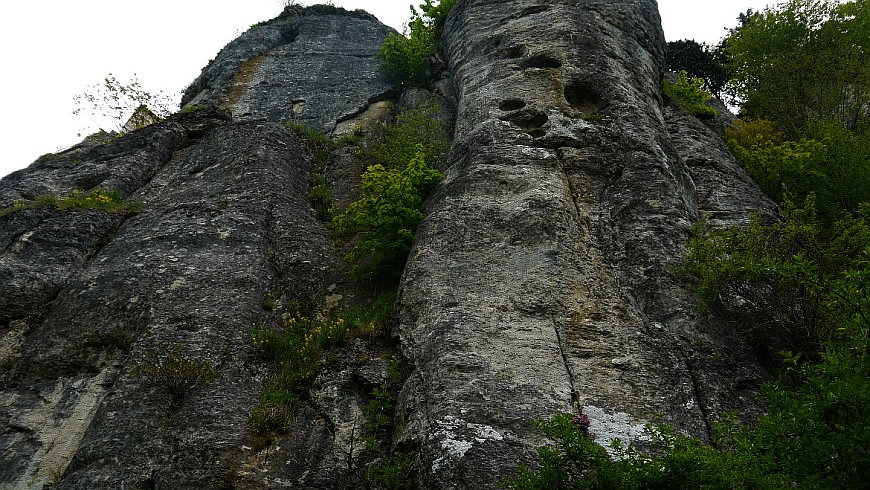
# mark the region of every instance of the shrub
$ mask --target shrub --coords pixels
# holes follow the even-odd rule
[[[290,121],[287,125],[288,130],[300,137],[306,150],[312,158],[312,166],[309,181],[309,186],[307,197],[315,212],[315,217],[322,221],[329,222],[333,216],[334,201],[329,183],[325,176],[326,168],[333,159],[332,152],[336,145],[324,134],[309,128],[303,124]]]
[[[430,58],[435,54],[435,47],[443,22],[455,3],[455,0],[442,0],[436,4],[429,0],[420,5],[421,14],[412,6],[412,20],[408,23],[409,31],[408,36],[391,33],[386,38],[376,57],[381,72],[390,80],[396,83],[407,84],[413,86],[423,86],[427,84],[429,77]]]
[[[68,196],[60,198],[50,194],[45,194],[38,196],[32,201],[16,200],[13,205],[0,210],[0,217],[15,211],[48,207],[52,207],[60,211],[77,211],[97,209],[110,213],[134,214],[141,209],[141,203],[124,199],[123,195],[119,192],[96,188],[86,192],[75,190]]]
[[[780,145],[784,140],[783,134],[777,130],[773,122],[766,119],[736,119],[730,126],[725,129],[725,136],[730,145],[736,145],[748,150],[755,150],[763,148],[767,148]]]
[[[416,452],[412,451],[404,452],[398,451],[367,468],[366,477],[368,481],[378,483],[384,488],[392,490],[403,490],[417,488],[413,472],[413,466],[416,459]]]
[[[333,218],[333,227],[340,236],[357,236],[356,241],[346,260],[353,265],[351,273],[358,280],[369,279],[379,281],[396,279],[400,275],[412,243],[416,227],[423,218],[422,203],[432,186],[441,176],[439,171],[427,167],[425,148],[418,144],[414,155],[404,168],[389,169],[380,164],[370,166],[362,176],[361,199],[352,203],[344,213]]]
[[[409,25],[411,30],[408,37],[394,33],[389,33],[376,57],[377,62],[381,71],[391,82],[413,86],[422,86],[426,84],[428,77],[429,58],[434,52],[434,39],[432,31],[424,27],[421,19],[417,19]]]
[[[358,152],[362,161],[369,165],[381,164],[389,169],[404,167],[415,156],[418,143],[424,146],[428,165],[437,169],[443,165],[450,143],[447,130],[441,116],[440,109],[435,103],[429,102],[414,108],[402,110],[397,116],[394,123],[375,126],[369,141],[369,145]]]
[[[160,354],[152,349],[145,353],[145,360],[131,370],[130,377],[144,382],[161,390],[168,396],[170,409],[178,408],[189,393],[202,388],[214,382],[222,377],[221,373],[209,362],[192,360],[183,353],[180,346],[175,345],[169,353]]]
[[[417,108],[404,111],[397,116],[395,124],[382,126],[374,133],[372,145],[359,151],[359,157],[369,166],[362,176],[361,198],[332,219],[332,229],[338,237],[348,239],[356,236],[356,242],[345,260],[353,266],[351,272],[356,279],[389,282],[399,278],[417,226],[422,219],[422,203],[441,174],[431,167],[442,163],[449,145],[438,107],[433,104],[426,104]]]
[[[678,82],[672,83],[667,80],[662,80],[662,87],[665,94],[679,107],[683,110],[689,113],[702,118],[713,118],[717,113],[715,109],[705,103],[712,98],[711,93],[703,89],[705,81],[700,78],[695,78],[689,79],[686,70],[681,70],[678,75]]]
[[[870,233],[868,205],[823,228],[814,216],[812,194],[803,208],[787,207],[783,222],[765,226],[755,220],[745,229],[726,230],[697,236],[690,243],[687,269],[699,277],[702,295],[713,301],[727,314],[737,314],[753,331],[776,339],[789,350],[781,352],[785,362],[778,383],[768,385],[761,392],[769,410],[754,426],[741,426],[734,430],[729,445],[693,451],[694,465],[721,477],[722,484],[712,488],[867,488],[870,483],[866,462],[870,449],[870,312]],[[739,481],[740,469],[752,470],[761,484]]]
[[[267,437],[272,433],[282,433],[289,430],[289,423],[310,384],[319,372],[323,354],[329,349],[350,339],[370,335],[377,335],[386,331],[386,326],[396,293],[390,292],[381,295],[367,308],[358,308],[334,313],[326,318],[315,320],[308,309],[296,304],[288,304],[288,312],[284,314],[282,323],[278,328],[260,324],[249,331],[249,339],[261,358],[268,361],[275,372],[266,382],[259,402],[250,415],[248,422],[251,432],[257,437]]]
[[[277,372],[266,381],[259,403],[249,418],[249,426],[254,435],[265,435],[269,432],[282,432],[288,430],[290,417],[295,410],[302,394],[309,386],[319,369],[320,358],[325,348],[343,340],[346,328],[343,319],[316,321],[306,314],[299,311],[285,314],[282,325],[278,328],[270,328],[264,325],[256,326],[250,333],[250,341],[261,357],[277,368]]]

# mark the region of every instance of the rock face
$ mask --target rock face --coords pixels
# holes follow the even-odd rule
[[[187,89],[181,104],[218,104],[231,110],[237,119],[265,118],[279,122],[294,120],[323,133],[331,133],[337,123],[362,113],[368,106],[360,106],[359,94],[369,94],[370,104],[383,100],[394,90],[379,77],[372,57],[392,29],[381,24],[370,14],[360,11],[348,12],[339,8],[322,5],[306,9],[296,6],[289,7],[277,18],[252,28],[227,45]]]
[[[238,105],[183,112],[125,136],[98,135],[67,151],[46,157],[0,182],[0,209],[23,206],[0,217],[0,278],[5,293],[0,298],[0,374],[0,488],[38,488],[57,479],[59,488],[259,488],[259,463],[266,460],[249,436],[246,421],[260,394],[266,368],[255,356],[246,332],[269,315],[262,306],[266,297],[322,303],[327,295],[334,301],[352,301],[356,290],[325,226],[316,219],[307,198],[311,161],[298,138],[280,124],[293,116],[268,109],[284,98],[274,93],[274,99],[262,99],[257,114],[230,114]],[[311,30],[353,47],[309,54],[330,70],[346,70],[330,96],[315,85],[302,119],[312,124],[336,121],[364,110],[386,90],[375,75],[374,55],[388,29],[368,15],[290,8],[291,18],[281,17],[242,36],[243,40],[264,32],[282,31],[288,23],[298,26],[297,42]],[[297,478],[302,486],[330,487],[337,471],[330,426],[322,423],[324,411],[340,421],[334,408],[305,405],[294,422],[300,433],[281,443],[285,454],[274,454],[275,477]],[[170,411],[159,387],[132,374],[152,357],[175,354],[182,359],[215,366],[222,378],[185,398],[177,409]],[[45,194],[65,196],[75,189],[87,191],[96,188],[115,190],[142,204],[139,213],[125,214],[25,206]],[[347,402],[361,385],[351,367],[339,372],[354,382],[333,402],[351,417],[362,409]],[[307,76],[329,73],[312,71],[304,60],[290,56],[283,70]],[[263,88],[255,81],[235,89],[243,99]],[[284,462],[305,452],[306,465],[288,466]],[[323,383],[334,390],[341,377]],[[384,381],[376,376],[367,382],[376,386]],[[261,69],[279,62],[264,60]]]
[[[246,329],[281,315],[263,308],[264,300],[354,304],[370,292],[350,280],[340,252],[306,198],[312,162],[300,140],[282,125],[290,119],[326,132],[348,133],[358,121],[389,118],[388,99],[402,95],[378,77],[373,57],[388,29],[367,14],[323,7],[289,7],[277,18],[254,27],[224,48],[187,91],[184,101],[192,109],[121,137],[96,136],[67,151],[44,158],[0,181],[0,386],[0,488],[324,488],[379,487],[365,472],[360,427],[369,393],[388,379],[387,360],[364,341],[346,344],[325,364],[285,435],[266,447],[255,447],[246,424],[268,373],[248,341]],[[441,40],[446,66],[439,96],[447,114],[456,114],[453,144],[445,176],[430,199],[399,287],[393,329],[409,371],[397,401],[391,449],[416,452],[413,474],[419,488],[495,488],[545,441],[529,420],[565,412],[586,413],[601,444],[616,437],[643,444],[645,422],[670,422],[683,432],[706,439],[718,414],[733,409],[748,417],[759,411],[753,396],[765,375],[750,351],[724,324],[695,310],[691,284],[677,273],[692,223],[702,219],[719,228],[744,223],[752,211],[774,216],[776,210],[739,168],[716,133],[695,118],[667,105],[661,94],[663,37],[654,0],[594,1],[460,0],[450,15]],[[174,355],[216,367],[221,377],[168,407],[160,389],[136,373],[154,356]],[[32,205],[41,197],[97,188],[116,191],[141,203],[139,212],[65,211]],[[359,166],[345,147],[325,172],[346,201],[358,186]]]
[[[426,487],[494,488],[508,466],[530,458],[541,441],[528,420],[563,412],[587,413],[598,441],[643,439],[643,425],[657,415],[682,431],[706,439],[715,415],[725,410],[753,411],[753,392],[763,378],[749,350],[721,325],[697,314],[687,283],[673,270],[679,265],[692,223],[707,216],[719,227],[741,223],[753,211],[774,211],[729,157],[720,140],[694,118],[664,109],[660,93],[663,41],[655,2],[649,0],[561,2],[460,2],[448,20],[443,37],[453,96],[458,108],[454,144],[445,177],[431,201],[404,274],[398,308],[401,345],[414,370],[402,393],[398,414],[398,441],[420,447],[420,479]]]

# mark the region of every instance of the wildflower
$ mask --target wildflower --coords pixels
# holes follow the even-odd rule
[[[591,421],[587,415],[583,414],[573,415],[572,422],[578,426],[584,433],[588,434],[591,423]]]

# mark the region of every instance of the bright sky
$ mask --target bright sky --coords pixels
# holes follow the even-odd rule
[[[255,23],[275,17],[283,8],[284,0],[151,0],[143,2],[128,2],[116,0],[3,0],[0,6],[0,55],[3,65],[0,83],[4,113],[0,121],[0,177],[28,165],[40,155],[68,147],[80,141],[79,133],[87,129],[88,119],[72,116],[74,97],[112,73],[122,82],[136,74],[144,90],[152,92],[162,91],[178,100],[180,93],[225,44]],[[725,28],[735,26],[737,15],[748,8],[761,9],[771,0],[658,0],[666,37],[669,41],[687,38],[710,43],[718,41],[725,34]],[[422,0],[334,0],[332,4],[350,9],[364,9],[374,14],[383,22],[400,30],[409,17],[411,3],[418,4]],[[304,5],[327,2],[304,0],[297,3]]]

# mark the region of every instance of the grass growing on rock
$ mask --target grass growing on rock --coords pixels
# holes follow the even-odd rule
[[[332,160],[332,152],[340,143],[335,143],[326,135],[309,128],[303,124],[290,121],[286,126],[289,131],[297,135],[301,140],[305,149],[312,157],[312,166],[309,181],[309,185],[307,197],[315,212],[316,219],[327,222],[332,219],[334,211],[334,202],[331,188],[325,174],[327,167]]]
[[[249,417],[249,428],[256,438],[269,439],[271,435],[284,433],[289,430],[292,417],[328,356],[329,351],[357,338],[378,338],[387,332],[388,321],[395,298],[395,292],[387,292],[378,297],[369,307],[360,307],[330,312],[319,317],[307,306],[294,303],[288,304],[280,325],[276,327],[263,324],[256,326],[249,331],[249,338],[260,357],[268,362],[273,373],[266,382],[259,402]]]
[[[32,200],[17,200],[12,205],[0,210],[0,218],[10,213],[27,209],[52,208],[61,211],[101,210],[110,213],[132,214],[138,212],[141,208],[141,203],[125,199],[121,192],[96,188],[87,192],[75,190],[65,197],[60,198],[51,194],[43,194]]]

